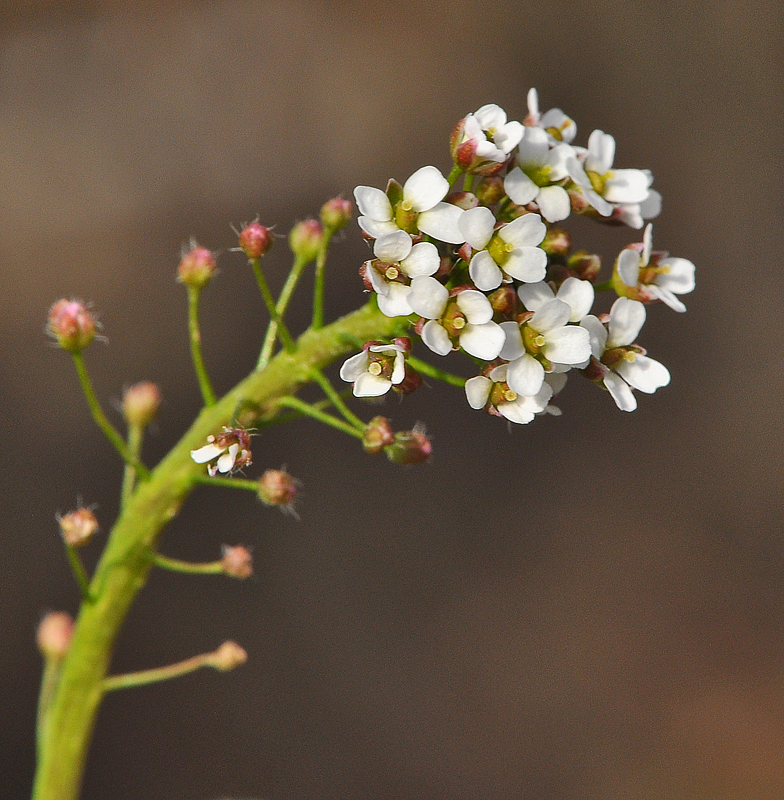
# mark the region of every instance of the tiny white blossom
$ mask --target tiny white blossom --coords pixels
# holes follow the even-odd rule
[[[190,452],[192,460],[199,464],[207,463],[209,476],[213,477],[218,473],[227,474],[251,464],[250,439],[252,432],[241,428],[224,428],[222,434],[208,436],[206,445]]]
[[[539,114],[538,95],[536,88],[531,88],[527,94],[528,115],[526,119],[526,125],[539,127],[545,130],[553,143],[563,142],[570,143],[576,135],[576,123],[559,108],[553,108],[543,114]]]
[[[346,360],[340,369],[340,376],[344,381],[353,383],[353,394],[358,397],[376,397],[385,394],[394,385],[400,384],[405,379],[405,348],[398,343],[372,345]],[[374,358],[369,354],[378,354],[387,358]]]
[[[517,424],[526,424],[533,420],[535,416],[548,408],[548,403],[553,394],[553,389],[548,383],[544,383],[536,395],[526,397],[518,394],[507,385],[492,405],[488,407],[495,386],[500,383],[506,384],[508,365],[504,364],[493,369],[488,376],[477,376],[468,380],[465,386],[467,399],[472,408],[477,409],[487,408],[492,413],[496,413]]]

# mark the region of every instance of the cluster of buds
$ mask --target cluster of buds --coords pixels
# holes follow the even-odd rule
[[[190,453],[192,460],[200,464],[207,463],[209,476],[214,478],[217,473],[230,474],[240,470],[252,463],[252,456],[250,446],[252,431],[247,429],[238,427],[230,428],[224,427],[222,433],[207,436],[207,444]]]
[[[383,451],[391,462],[403,465],[409,465],[420,464],[428,461],[432,454],[432,445],[421,424],[417,424],[412,430],[406,431],[394,432],[388,419],[382,416],[376,416],[368,423],[363,432],[363,444],[365,451],[371,454],[377,454]]]
[[[616,259],[611,279],[600,287],[613,289],[618,298],[607,313],[592,313],[601,265],[598,255],[572,248],[568,232],[553,226],[576,214],[639,230],[661,210],[661,196],[651,188],[652,176],[649,170],[613,168],[615,140],[598,129],[589,136],[587,148],[573,144],[578,127],[560,108],[540,114],[535,89],[528,93],[528,113],[522,122],[510,121],[499,106],[487,105],[457,123],[450,140],[454,166],[450,181],[433,165],[419,169],[402,185],[390,179],[385,191],[364,185],[355,188],[361,230],[372,243],[374,256],[360,269],[366,288],[376,293],[379,309],[389,317],[408,317],[429,351],[443,356],[460,349],[480,363],[480,374],[465,383],[469,405],[523,424],[544,412],[560,413],[549,401],[563,388],[568,371],[577,369],[610,393],[620,409],[629,411],[637,406],[631,389],[650,393],[670,382],[667,368],[647,356],[635,340],[645,319],[645,304],[662,302],[679,311],[686,310],[678,296],[694,289],[694,264],[651,249],[651,224],[646,227],[642,242],[629,245]],[[377,396],[402,386],[408,348],[372,341],[342,366],[341,377],[353,384],[355,396]],[[460,174],[466,179],[461,192],[454,184]]]

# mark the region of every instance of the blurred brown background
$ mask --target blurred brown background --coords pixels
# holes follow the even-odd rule
[[[154,574],[119,641],[115,672],[168,663],[236,638],[250,653],[249,665],[229,675],[201,673],[175,683],[111,696],[102,709],[84,789],[85,800],[164,800],[249,796],[285,800],[773,800],[784,797],[784,587],[781,273],[782,7],[776,2],[370,2],[29,2],[3,4],[0,88],[0,266],[8,314],[2,338],[5,458],[0,598],[6,641],[2,651],[0,763],[4,798],[28,796],[32,767],[34,710],[40,664],[33,633],[44,609],[76,609],[76,594],[58,541],[54,513],[94,502],[106,530],[115,512],[120,466],[90,421],[66,356],[47,345],[42,326],[50,303],[64,294],[95,301],[110,342],[87,353],[96,385],[108,406],[128,383],[147,378],[160,383],[166,401],[145,454],[154,462],[177,440],[199,405],[187,351],[184,292],[173,280],[180,244],[191,236],[221,252],[221,274],[203,298],[206,357],[218,389],[225,390],[251,369],[263,332],[262,308],[229,226],[255,217],[283,232],[331,196],[433,164],[448,170],[447,137],[456,119],[490,101],[521,119],[529,86],[538,86],[543,110],[559,105],[577,121],[580,144],[596,126],[617,136],[619,166],[652,168],[665,203],[653,243],[698,264],[698,286],[684,315],[653,307],[641,341],[670,368],[674,381],[627,416],[605,395],[575,377],[561,400],[565,416],[514,429],[470,410],[460,392],[437,386],[385,407],[400,428],[425,420],[437,446],[432,465],[406,471],[360,453],[354,441],[310,423],[268,433],[255,442],[253,471],[284,464],[305,483],[298,523],[242,494],[196,492],[162,541],[165,553],[194,560],[215,559],[221,541],[253,546],[258,577],[245,583]],[[367,252],[354,225],[333,252],[328,295],[331,317],[352,309],[364,299],[356,271]],[[609,261],[635,233],[573,225]],[[282,241],[269,256],[270,280],[278,286],[288,262]]]

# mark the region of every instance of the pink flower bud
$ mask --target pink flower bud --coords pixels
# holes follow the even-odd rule
[[[73,300],[61,299],[53,304],[49,311],[47,328],[47,332],[57,340],[58,345],[66,351],[74,353],[79,352],[89,345],[95,336],[98,325],[94,316],[83,302]]]
[[[271,246],[273,242],[273,237],[270,229],[262,225],[258,221],[254,221],[243,228],[238,237],[238,242],[240,247],[245,253],[249,259],[257,259],[264,255]]]
[[[242,546],[230,546],[224,545],[222,549],[223,556],[221,561],[224,574],[239,579],[245,579],[249,577],[253,574],[252,556],[249,550]]]
[[[213,253],[206,248],[193,245],[191,249],[184,253],[178,267],[178,280],[190,288],[201,289],[209,283],[216,271],[216,261]]]
[[[395,440],[395,436],[388,419],[382,416],[376,416],[366,426],[363,433],[363,446],[367,453],[376,454],[381,452],[384,448],[393,444]]]
[[[323,229],[321,223],[314,219],[308,219],[294,225],[289,235],[289,245],[296,257],[307,262],[316,261],[323,237]]]
[[[491,206],[500,202],[505,195],[505,191],[503,181],[500,177],[494,176],[489,176],[482,179],[475,188],[475,192],[478,199],[481,204],[487,206]]]
[[[475,208],[479,205],[479,201],[474,193],[463,191],[457,191],[448,195],[445,201],[464,210],[469,210]]]
[[[48,612],[40,622],[37,632],[37,642],[40,652],[47,658],[61,660],[66,654],[72,637],[74,624],[71,616],[65,612]]]
[[[580,279],[592,281],[595,280],[601,269],[601,260],[600,256],[582,250],[576,252],[568,259],[567,264],[570,270],[573,270]]]
[[[142,381],[126,389],[123,398],[122,409],[124,418],[129,424],[144,428],[148,426],[156,416],[161,400],[160,390],[156,384],[148,381]]]
[[[247,662],[247,653],[241,646],[232,641],[226,641],[210,656],[208,662],[210,666],[221,671],[228,671]]]
[[[322,206],[320,214],[321,221],[324,227],[332,231],[338,231],[345,227],[350,221],[352,217],[353,207],[351,202],[342,198],[338,197],[328,201]]]
[[[386,448],[386,453],[389,460],[397,464],[418,464],[426,462],[432,454],[432,445],[421,426],[415,426],[414,430],[395,433],[395,442]]]
[[[278,506],[285,511],[293,512],[293,503],[299,489],[299,481],[284,470],[268,469],[261,477],[258,482],[258,498],[267,505]]]
[[[569,252],[571,244],[568,232],[562,229],[554,228],[549,228],[542,243],[539,245],[547,254],[552,255],[566,256]]]
[[[61,533],[66,544],[71,547],[80,547],[88,543],[99,528],[97,519],[92,510],[88,508],[81,507],[58,518]]]
[[[423,381],[421,375],[409,365],[405,363],[404,367],[405,371],[403,380],[399,383],[392,386],[393,391],[402,396],[406,396],[413,393],[421,386]]]

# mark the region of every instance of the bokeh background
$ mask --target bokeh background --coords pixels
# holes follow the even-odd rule
[[[329,197],[433,164],[448,170],[447,137],[456,119],[490,101],[521,119],[529,86],[537,86],[543,109],[559,105],[577,121],[579,144],[597,127],[617,136],[617,165],[652,168],[665,202],[653,243],[698,264],[698,286],[684,315],[653,307],[641,341],[672,371],[672,384],[623,415],[606,395],[574,378],[560,401],[565,415],[514,428],[470,410],[460,392],[437,385],[383,408],[401,429],[423,419],[434,438],[437,454],[425,468],[404,470],[360,453],[354,441],[310,423],[266,433],[255,443],[253,471],[285,464],[304,484],[299,521],[260,506],[251,495],[197,491],[162,539],[168,555],[211,561],[222,542],[252,546],[258,575],[246,583],[154,573],[127,622],[113,663],[116,672],[169,663],[235,638],[250,652],[249,664],[228,676],[209,673],[109,697],[101,712],[84,788],[84,800],[179,800],[228,796],[296,800],[520,800],[774,800],[784,797],[784,582],[781,274],[782,8],[777,2],[473,2],[111,2],[26,1],[0,6],[0,277],[5,305],[0,392],[4,434],[0,602],[5,644],[0,649],[0,766],[4,798],[27,797],[32,773],[34,712],[40,664],[33,633],[45,609],[77,609],[54,518],[81,499],[94,504],[106,530],[116,512],[120,465],[89,419],[66,355],[49,347],[42,329],[49,304],[64,294],[94,301],[110,344],[93,346],[86,357],[107,408],[132,381],[154,379],[166,398],[145,455],[155,462],[181,435],[200,404],[187,352],[184,292],[174,279],[179,247],[192,236],[220,252],[221,275],[204,295],[205,355],[218,390],[226,390],[251,369],[265,323],[248,268],[235,252],[231,225],[259,217],[283,234]],[[357,270],[367,252],[354,225],[333,251],[327,294],[331,317],[364,301]],[[571,230],[610,260],[635,233],[576,223]],[[288,264],[284,240],[267,257],[270,281],[279,286]]]

